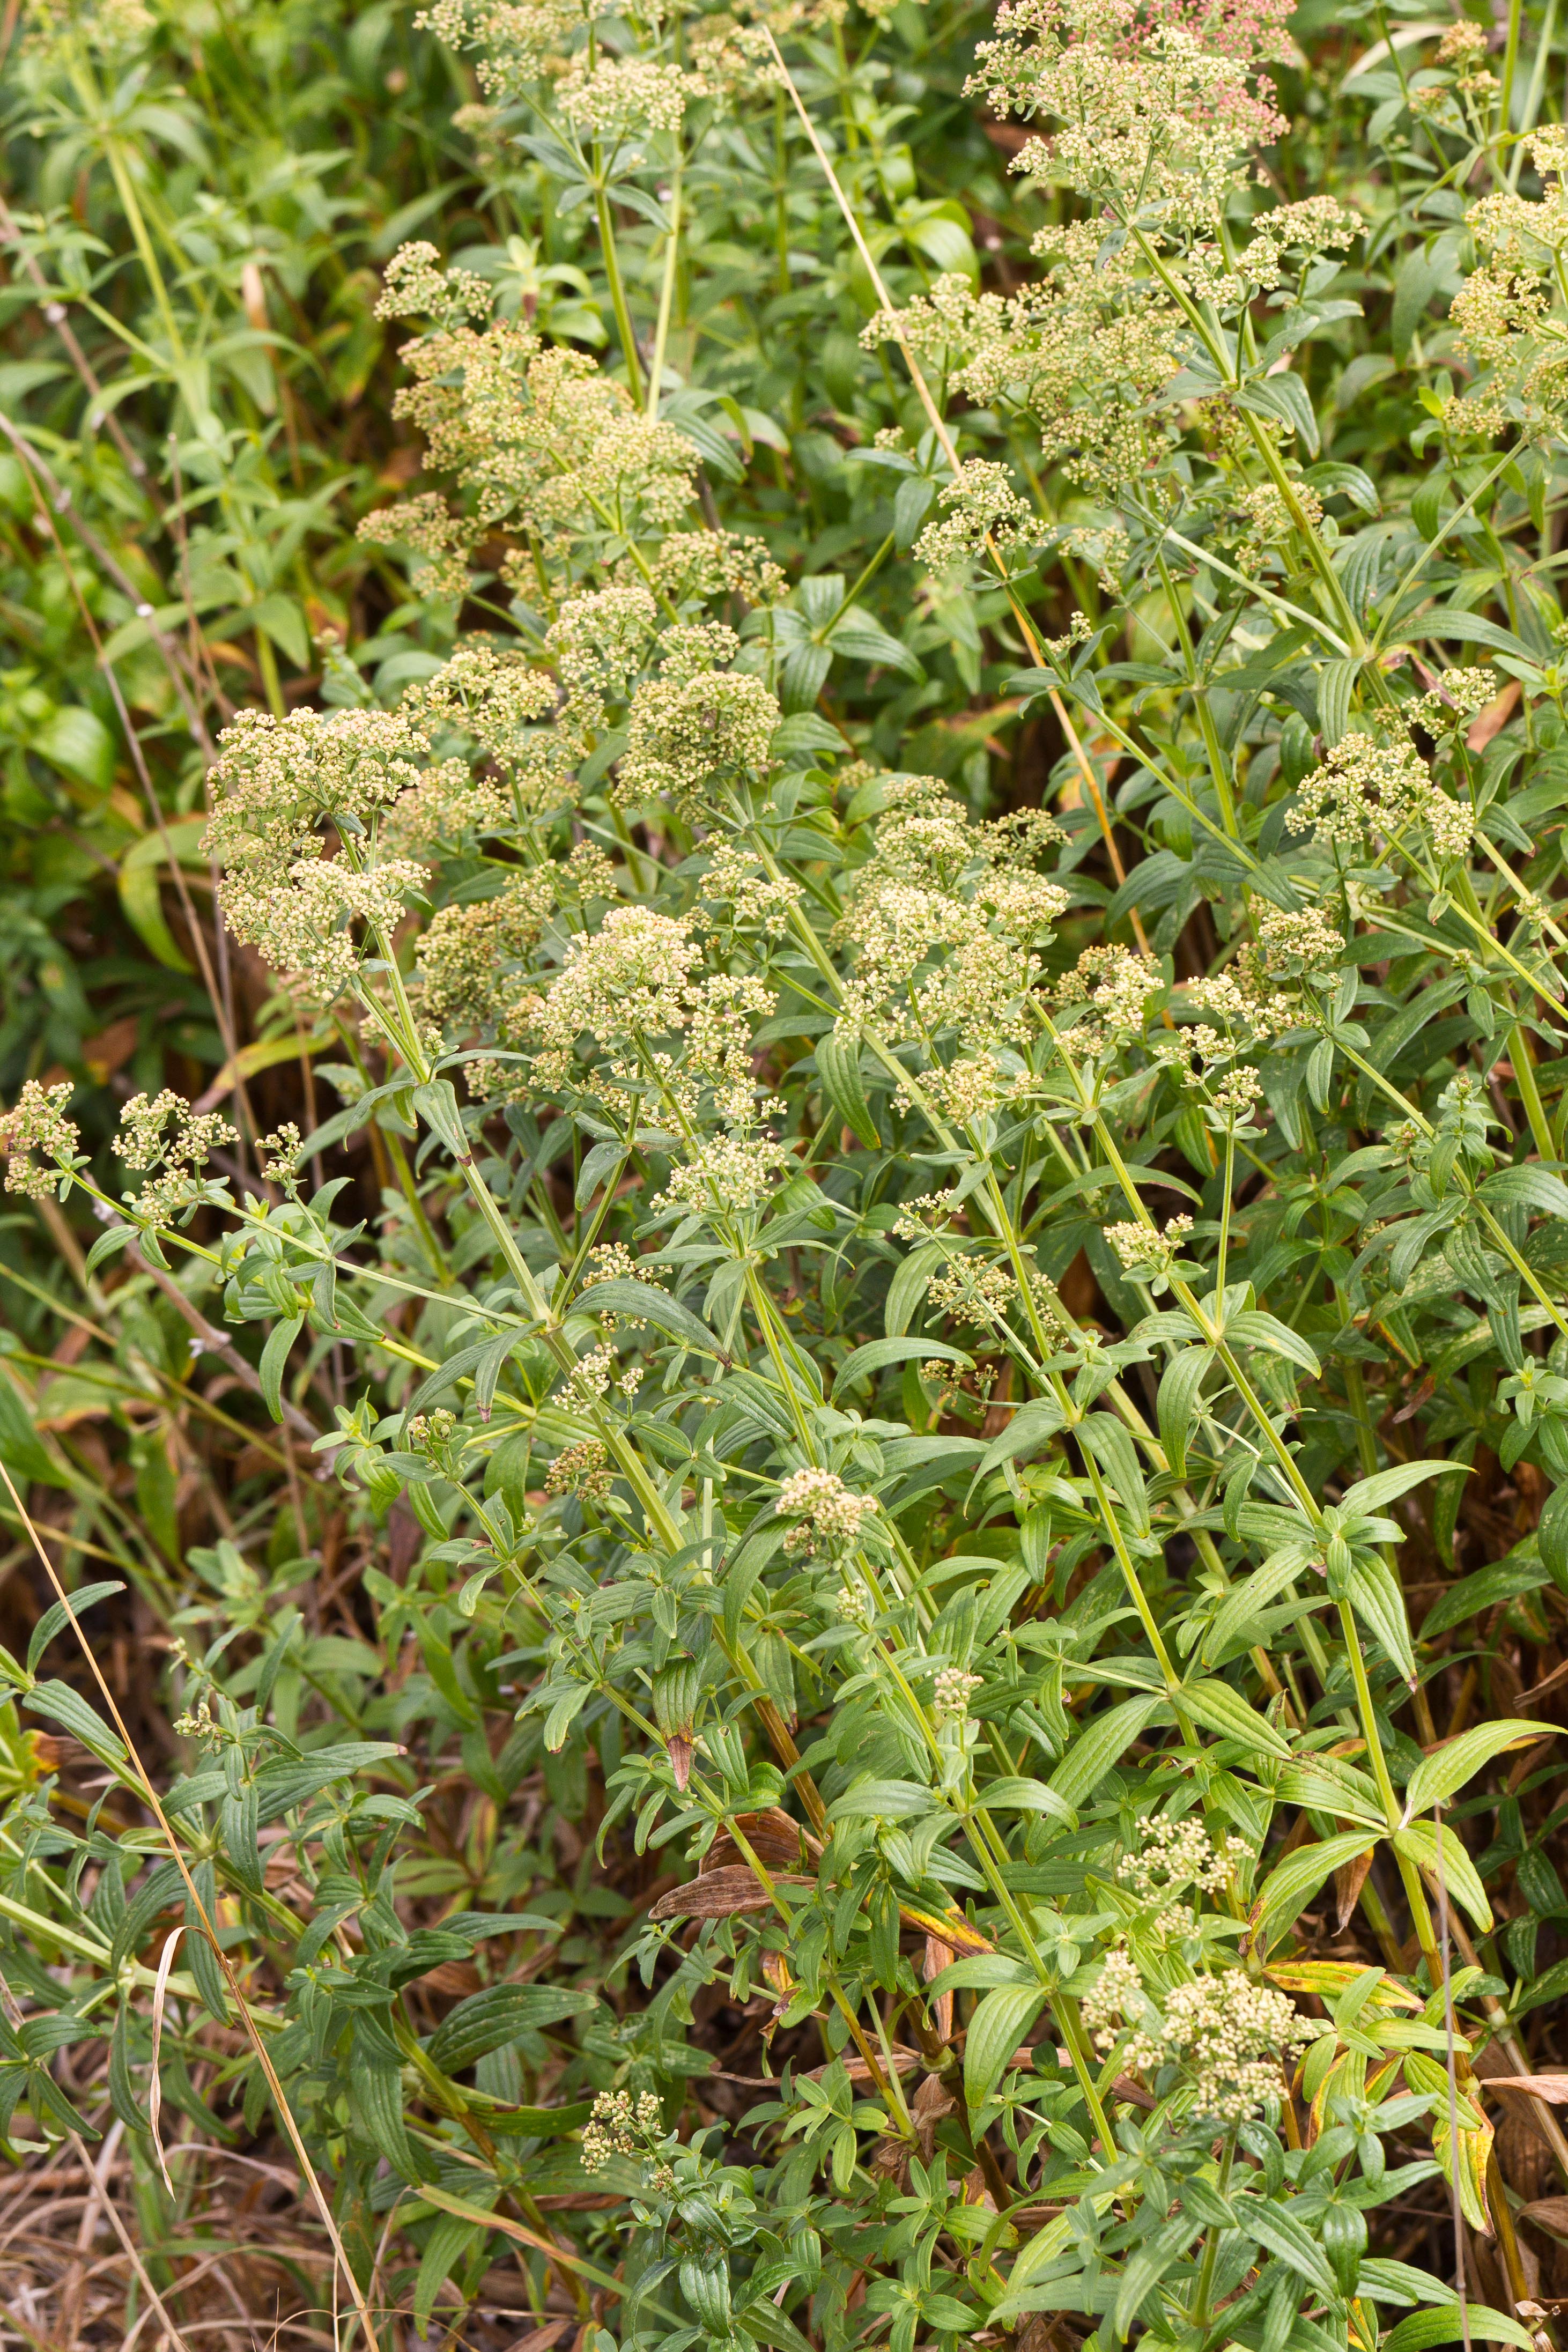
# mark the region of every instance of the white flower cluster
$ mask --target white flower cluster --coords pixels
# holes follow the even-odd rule
[[[1108,1225],[1105,1236],[1125,1272],[1148,1281],[1156,1296],[1168,1287],[1175,1262],[1190,1240],[1194,1227],[1194,1218],[1184,1213],[1171,1217],[1163,1232],[1131,1220]]]
[[[1381,745],[1369,736],[1350,733],[1330,751],[1324,763],[1304,779],[1287,823],[1296,835],[1310,831],[1318,845],[1344,848],[1353,856],[1365,852],[1371,835],[1398,836],[1415,827],[1424,829],[1439,860],[1466,855],[1473,839],[1474,817],[1470,808],[1448,797],[1435,783],[1428,769],[1410,744]]]
[[[925,527],[916,543],[916,555],[932,572],[941,574],[972,563],[990,551],[999,553],[1016,547],[1024,540],[1031,516],[1027,502],[1015,490],[1005,465],[974,457],[962,462],[956,478],[940,490],[938,501],[944,519]]]
[[[721,842],[715,847],[701,882],[702,904],[694,918],[703,929],[715,928],[718,919],[710,909],[715,906],[728,906],[734,929],[758,929],[771,940],[782,938],[788,927],[790,911],[803,898],[803,885],[785,877],[770,878],[758,856],[732,843]]]
[[[836,1473],[808,1465],[791,1474],[782,1484],[773,1507],[778,1515],[796,1519],[784,1539],[784,1550],[796,1556],[842,1549],[858,1541],[863,1524],[879,1508],[874,1496],[855,1494]]]
[[[602,142],[612,149],[658,132],[679,131],[689,97],[698,94],[691,77],[676,65],[637,56],[603,57],[589,70],[579,58],[556,87],[561,106],[579,134]]]
[[[421,1012],[451,1039],[478,1031],[517,1043],[531,1007],[538,1002],[527,963],[553,905],[561,869],[550,864],[513,874],[503,889],[492,898],[444,907],[432,917],[420,940],[416,968]]]
[[[0,1118],[0,1150],[7,1156],[6,1192],[38,1200],[57,1192],[61,1178],[57,1169],[42,1163],[71,1160],[79,1147],[79,1131],[64,1114],[75,1090],[68,1079],[47,1087],[32,1078],[25,1083],[16,1106]]]
[[[1419,729],[1436,739],[1460,732],[1496,696],[1500,688],[1496,673],[1485,667],[1456,667],[1441,673],[1435,688],[1405,709],[1401,715],[1407,729]]]
[[[969,1703],[973,1694],[982,1686],[983,1677],[958,1667],[944,1667],[936,1672],[933,1686],[933,1714],[938,1724],[962,1724],[967,1717]]]
[[[1202,1820],[1193,1814],[1179,1819],[1164,1816],[1142,1825],[1140,1844],[1120,1857],[1116,1877],[1143,1903],[1164,1905],[1185,1890],[1214,1893],[1223,1888],[1248,1852],[1243,1841],[1230,1834],[1215,1848]]]
[[[670,918],[641,906],[612,908],[598,933],[574,936],[563,968],[533,1013],[541,1048],[533,1062],[536,1081],[548,1087],[591,1087],[600,1091],[651,1088],[682,1118],[690,1119],[707,1092],[722,1118],[743,1121],[753,1109],[756,1093],[750,1043],[753,1024],[773,1010],[773,996],[754,974],[694,977],[701,954],[691,918]],[[576,1054],[584,1034],[595,1039],[609,1058],[591,1072]]]
[[[423,886],[424,869],[409,858],[374,863],[379,819],[420,779],[415,758],[424,746],[405,716],[377,710],[294,711],[280,719],[255,711],[241,712],[220,738],[220,756],[210,777],[215,806],[205,845],[223,869],[222,908],[232,932],[328,1001],[348,985],[362,961],[352,926],[363,922],[384,941],[396,925],[406,896]],[[343,846],[335,859],[324,856],[329,828]]]
[[[163,1226],[197,1200],[202,1190],[199,1173],[216,1150],[236,1139],[236,1130],[219,1113],[196,1113],[188,1102],[167,1088],[153,1098],[140,1093],[124,1105],[111,1149],[128,1168],[138,1171],[158,1171],[136,1192],[121,1195],[128,1211],[140,1223]]]
[[[1083,2015],[1102,2051],[1118,2048],[1123,2064],[1152,2079],[1173,2065],[1186,2076],[1193,2116],[1206,2123],[1237,2125],[1276,2105],[1284,2095],[1283,2066],[1320,2034],[1320,2023],[1302,2017],[1286,1995],[1234,1969],[1203,1975],[1151,1997],[1128,1950],[1118,1946],[1108,1955],[1099,1979],[1083,1999]]]
[[[957,1256],[931,1278],[927,1294],[931,1307],[961,1323],[992,1328],[1005,1319],[1008,1307],[1017,1292],[1017,1281],[1009,1265],[1002,1260],[987,1265],[969,1256]]]
[[[673,1167],[664,1191],[657,1196],[655,1205],[682,1208],[706,1216],[748,1217],[762,1207],[789,1156],[781,1145],[769,1137],[733,1129],[711,1135],[691,1148],[684,1160]]]
[[[619,764],[616,797],[624,804],[668,799],[679,814],[703,816],[709,787],[761,781],[771,765],[770,744],[782,716],[779,703],[761,679],[746,673],[710,667],[689,672],[672,646],[659,677],[639,685],[631,704],[626,751]],[[663,642],[668,646],[679,633],[671,630]]]
[[[582,2133],[581,2161],[583,2171],[592,2174],[603,2170],[613,2158],[645,2154],[663,2137],[663,2117],[659,2099],[646,2091],[634,2100],[627,2092],[599,2093],[595,2100],[591,2116]]]
[[[976,826],[932,777],[889,776],[873,855],[860,870],[840,932],[856,949],[856,967],[839,1020],[840,1034],[871,1034],[930,1045],[954,1031],[964,1055],[985,1055],[1000,1044],[1023,1041],[1029,1030],[1028,999],[1043,968],[1037,952],[1069,902],[1067,890],[1031,870],[1029,857],[1061,836],[1053,820],[1036,813]],[[980,1087],[984,1108],[1005,1093],[995,1067],[952,1080],[958,1089]]]
[[[1163,988],[1163,978],[1151,958],[1117,946],[1088,948],[1079,958],[1074,967],[1057,982],[1057,999],[1063,1007],[1087,1009],[1074,1020],[1074,1045],[1093,1054],[1106,1053],[1143,1031],[1149,998]]]
[[[597,1439],[584,1439],[566,1448],[557,1456],[544,1477],[544,1492],[552,1497],[571,1495],[584,1502],[598,1504],[607,1497],[613,1486],[614,1473],[609,1466],[607,1448]]]

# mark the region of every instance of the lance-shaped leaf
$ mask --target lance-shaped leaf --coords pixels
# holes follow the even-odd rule
[[[1004,1986],[986,1992],[975,2008],[965,2036],[964,2086],[966,2103],[972,2113],[982,2107],[995,2089],[1023,2036],[1044,2005],[1045,1994],[1037,1986]]]
[[[1411,1776],[1405,1790],[1406,1817],[1426,1813],[1457,1793],[1473,1776],[1501,1753],[1530,1746],[1553,1734],[1554,1726],[1508,1718],[1478,1726],[1448,1741],[1423,1759]]]
[[[599,2005],[597,1995],[585,1990],[543,1985],[505,1983],[486,1989],[458,2004],[431,2036],[426,2049],[431,2061],[445,2073],[456,2074],[483,2056],[510,2043],[525,2031],[537,2031],[590,2012]]]
[[[1168,1712],[1163,1695],[1142,1695],[1124,1701],[1095,1718],[1073,1743],[1051,1776],[1050,1787],[1070,1807],[1079,1811],[1110,1769],[1161,1711]]]
[[[1358,1829],[1298,1850],[1276,1864],[1254,1905],[1250,1919],[1255,1933],[1265,1941],[1271,1940],[1287,1929],[1335,1870],[1360,1854],[1367,1844],[1365,1830]]]
[[[1408,1685],[1414,1688],[1418,1678],[1403,1592],[1396,1578],[1380,1556],[1362,1552],[1356,1556],[1346,1580],[1346,1596],[1357,1615],[1380,1643]]]
[[[1457,1830],[1449,1824],[1439,1829],[1428,1822],[1415,1821],[1394,1832],[1393,1840],[1396,1852],[1417,1866],[1435,1892],[1446,1892],[1448,1900],[1457,1901],[1479,1928],[1489,1933],[1494,1920],[1482,1883]]]
[[[1226,1682],[1206,1676],[1183,1685],[1179,1700],[1197,1721],[1211,1730],[1247,1748],[1252,1754],[1289,1758],[1291,1754],[1290,1745],[1281,1733]]]
[[[881,1141],[870,1111],[860,1076],[858,1040],[852,1037],[847,1044],[832,1033],[818,1039],[816,1050],[816,1066],[827,1100],[844,1125],[849,1128],[868,1149],[876,1150]]]

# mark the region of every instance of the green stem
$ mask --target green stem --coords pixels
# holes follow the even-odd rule
[[[601,246],[615,320],[626,362],[628,383],[634,403],[641,404],[644,395],[641,362],[630,317],[618,257],[609,199],[602,184],[599,151],[595,142],[594,161],[595,209]]]
[[[679,268],[682,221],[682,180],[683,156],[679,151],[673,174],[670,213],[670,227],[667,244],[653,356],[650,367],[646,412],[649,422],[657,419],[662,385],[666,352]]]

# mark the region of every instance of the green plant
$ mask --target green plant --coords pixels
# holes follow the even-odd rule
[[[345,296],[387,436],[419,435],[424,463],[346,472],[307,404],[351,232],[298,244],[313,336],[276,370],[243,277],[258,229],[196,194],[219,104],[172,90],[162,28],[138,7],[43,24],[16,66],[19,112],[47,158],[16,248],[134,358],[116,461],[40,417],[11,429],[18,530],[70,488],[56,643],[7,688],[15,816],[51,764],[109,822],[119,730],[148,809],[118,884],[132,929],[214,1022],[208,1088],[166,1087],[152,1034],[106,1148],[103,1097],[73,1097],[94,973],[40,983],[14,1024],[9,1189],[37,1204],[60,1259],[7,1265],[27,1309],[0,1381],[5,1499],[47,1589],[25,1654],[0,1653],[2,2119],[24,2156],[108,2126],[124,2136],[145,2242],[133,2289],[174,2335],[213,2218],[191,2205],[200,2144],[268,2140],[314,2197],[346,2331],[482,2324],[503,2262],[518,2313],[587,2348],[1157,2341],[1187,2351],[1546,2340],[1556,2214],[1500,2161],[1484,2097],[1511,2072],[1542,2146],[1568,2168],[1542,2031],[1564,1990],[1551,1715],[1568,1584],[1561,811],[1568,802],[1554,530],[1563,499],[1563,132],[1539,125],[1556,21],[1444,29],[1363,12],[1009,2],[999,16],[593,14],[442,2],[389,73],[390,13],[352,20],[365,100],[312,91],[382,136],[374,89],[477,73],[466,246],[433,184],[383,222],[384,282]],[[163,490],[182,593],[135,612],[136,558],[80,512],[149,494],[144,418],[174,417]],[[169,1660],[167,1761],[152,1760],[92,1629],[124,1591]],[[231,86],[311,37],[288,11],[214,24]],[[56,198],[80,168],[121,240],[113,259]],[[15,934],[43,973],[59,907],[31,885]],[[247,633],[257,696],[233,709],[212,659]]]

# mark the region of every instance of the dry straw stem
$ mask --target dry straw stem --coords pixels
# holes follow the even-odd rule
[[[352,2296],[370,2352],[381,2352],[372,2318],[281,2084],[250,2009],[214,1927],[156,1790],[42,1541],[4,1461],[0,1459],[0,1475],[58,1601],[66,1611],[80,1649],[149,1807],[163,1836],[183,1881],[189,1902],[216,1960],[268,2087],[271,2097]]]
[[[894,318],[898,310],[772,31],[764,26],[764,33],[777,68],[872,283],[879,303]],[[1093,764],[1054,685],[1049,690],[1050,703],[1076,759],[1100,826],[1119,887],[1126,881],[1126,873]],[[916,393],[953,473],[957,478],[961,465],[955,445],[912,350],[901,332],[895,337]],[[1031,623],[1007,581],[1005,566],[990,532],[985,533],[985,546],[1037,667],[1046,667],[1044,653]],[[1150,953],[1149,943],[1136,908],[1130,913],[1141,951]]]

